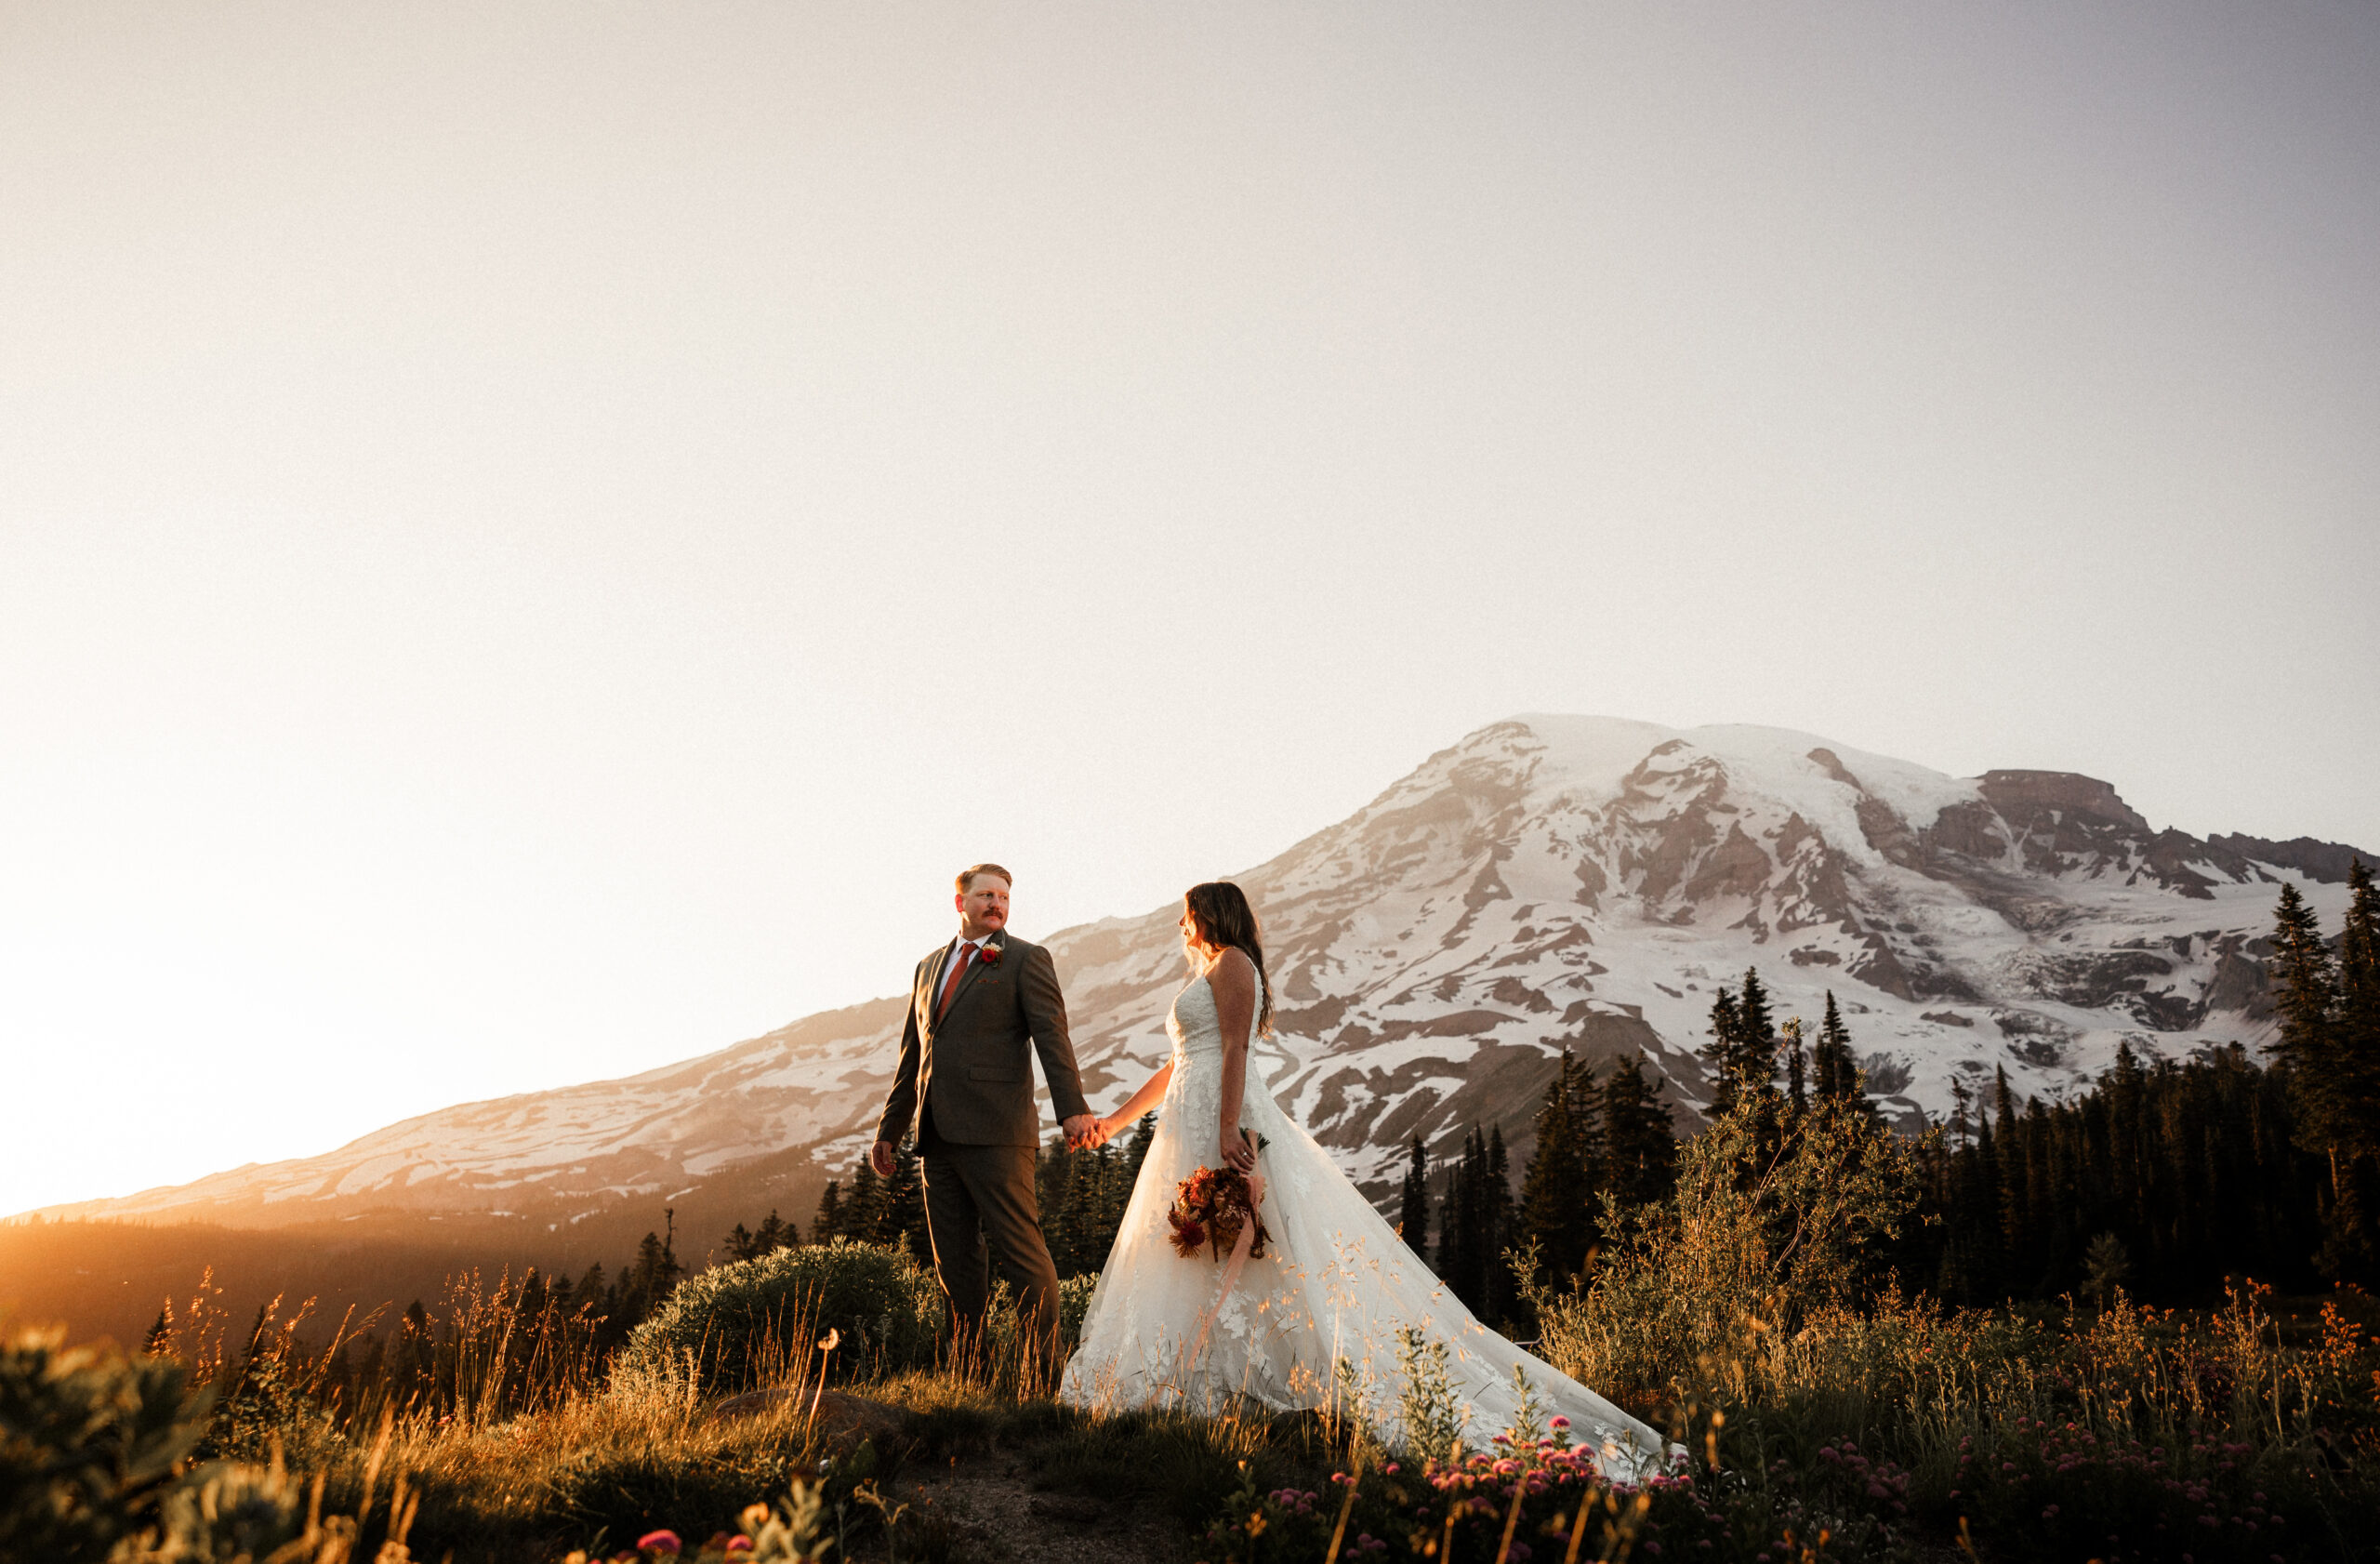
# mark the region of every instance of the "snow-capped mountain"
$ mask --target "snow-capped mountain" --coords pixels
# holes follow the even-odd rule
[[[2154,830],[2105,783],[2061,772],[1998,771],[1963,780],[1793,732],[1743,725],[1679,730],[1614,719],[1531,716],[1490,725],[1430,759],[1361,811],[1239,877],[1263,917],[1279,1014],[1259,1063],[1276,1093],[1369,1186],[1382,1188],[1412,1134],[1436,1143],[1498,1122],[1518,1151],[1559,1049],[1599,1062],[1641,1050],[1688,1122],[1705,1092],[1698,1058],[1714,990],[1756,964],[1780,1014],[1816,1019],[1828,989],[1838,996],[1876,1093],[1907,1123],[1949,1111],[1955,1080],[1982,1085],[2003,1065],[2019,1093],[2056,1096],[2085,1085],[2127,1039],[2141,1054],[2174,1057],[2268,1034],[2257,952],[2281,881],[2297,882],[2331,925],[2343,911],[2348,848]],[[758,1039],[641,1076],[452,1107],[385,1128],[337,1150],[56,1213],[279,1225],[377,1210],[515,1214],[549,1230],[625,1201],[668,1200],[758,1171],[811,1183],[849,1170],[866,1143],[893,1061],[903,1002],[896,997],[813,1016]],[[1051,936],[1093,1102],[1113,1102],[1165,1054],[1162,1014],[1183,974],[1171,906]]]

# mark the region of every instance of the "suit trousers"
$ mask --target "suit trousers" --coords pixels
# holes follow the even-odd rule
[[[1039,1376],[1053,1375],[1058,1327],[1058,1281],[1042,1230],[1036,1190],[1037,1148],[1031,1146],[959,1145],[934,1133],[930,1110],[921,1125],[918,1149],[923,1174],[926,1214],[938,1280],[946,1297],[955,1332],[970,1337],[980,1333],[988,1296],[987,1248],[1017,1292],[1020,1319]]]

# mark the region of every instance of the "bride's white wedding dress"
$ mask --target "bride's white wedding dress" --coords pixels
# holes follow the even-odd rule
[[[1212,1412],[1241,1397],[1280,1410],[1330,1406],[1342,1360],[1353,1372],[1352,1390],[1375,1427],[1400,1437],[1410,1331],[1445,1348],[1445,1374],[1474,1449],[1514,1424],[1521,1410],[1513,1371],[1521,1369],[1544,1417],[1567,1416],[1574,1442],[1599,1450],[1610,1477],[1644,1477],[1666,1465],[1670,1449],[1657,1431],[1481,1324],[1395,1233],[1310,1135],[1278,1108],[1250,1058],[1239,1123],[1263,1142],[1258,1157],[1268,1254],[1249,1260],[1230,1292],[1218,1298],[1227,1267],[1204,1253],[1186,1260],[1172,1249],[1168,1213],[1181,1182],[1218,1154],[1223,1040],[1213,992],[1202,976],[1181,990],[1169,1015],[1173,1067],[1154,1136],[1062,1384],[1061,1398],[1072,1404],[1112,1408],[1180,1404]]]

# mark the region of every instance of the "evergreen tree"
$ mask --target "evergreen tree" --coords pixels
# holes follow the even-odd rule
[[[844,1201],[840,1225],[842,1233],[857,1241],[879,1242],[881,1239],[884,1217],[881,1185],[870,1160],[864,1157],[853,1177],[849,1192]]]
[[[1425,1255],[1428,1249],[1430,1201],[1427,1186],[1428,1162],[1426,1146],[1417,1133],[1410,1143],[1408,1169],[1401,1185],[1398,1231],[1417,1255]]]
[[[413,1300],[401,1318],[387,1372],[397,1405],[408,1407],[429,1397],[434,1390],[435,1342],[431,1325],[419,1299]]]
[[[144,1357],[156,1357],[164,1355],[169,1345],[172,1328],[171,1300],[167,1300],[145,1335],[141,1351]]]
[[[754,1237],[739,1221],[721,1242],[726,1261],[732,1263],[752,1258],[756,1253]]]
[[[1128,1190],[1137,1183],[1140,1173],[1155,1137],[1157,1118],[1154,1112],[1144,1115],[1138,1120],[1126,1150],[1124,1172],[1124,1183]]]
[[[1501,1253],[1512,1230],[1512,1204],[1505,1154],[1499,1127],[1484,1138],[1474,1125],[1465,1137],[1462,1157],[1450,1172],[1449,1186],[1440,1212],[1440,1238],[1435,1269],[1473,1312],[1492,1324],[1502,1321],[1508,1314],[1514,1289]]]
[[[751,1247],[754,1255],[763,1255],[787,1248],[799,1246],[800,1240],[798,1229],[794,1225],[784,1222],[773,1207],[767,1218],[754,1233]]]
[[[1713,1120],[1731,1112],[1739,1097],[1742,1026],[1740,1012],[1732,991],[1723,987],[1716,992],[1710,1016],[1711,1041],[1698,1053],[1709,1064],[1712,1091],[1708,1113]]]
[[[1035,1174],[1037,1199],[1045,1241],[1061,1279],[1073,1273],[1075,1201],[1072,1186],[1077,1173],[1074,1158],[1061,1135],[1053,1134],[1046,1141],[1037,1158]]]
[[[1541,1279],[1557,1285],[1576,1281],[1595,1239],[1602,1135],[1597,1121],[1597,1093],[1591,1070],[1564,1050],[1536,1120],[1536,1144],[1524,1173],[1519,1211],[1519,1239],[1538,1244]]]
[[[2359,857],[2353,861],[2348,879],[2350,900],[2341,932],[2336,967],[2337,1008],[2335,1026],[2342,1093],[2349,1101],[2346,1120],[2355,1128],[2351,1136],[2357,1157],[2370,1157],[2380,1146],[2380,901],[2370,868]]]
[[[2294,884],[2283,884],[2276,912],[2275,952],[2270,967],[2274,1005],[2281,1025],[2271,1051],[2291,1066],[2307,1109],[2304,1129],[2326,1152],[2334,1142],[2339,1105],[2331,1094],[2339,1061],[2334,1025],[2338,1006],[2337,985],[2331,954],[2321,935],[2317,916]]]
[[[2342,929],[2338,964],[2342,1008],[2362,1027],[2380,1024],[2373,1012],[2380,1009],[2380,900],[2370,868],[2359,857],[2352,861],[2348,878],[2350,902]]]
[[[1817,1094],[1827,1099],[1849,1097],[1858,1093],[1858,1071],[1851,1048],[1850,1038],[1831,990],[1826,993],[1826,1006],[1813,1058]]]
[[[1603,1093],[1604,1188],[1622,1206],[1664,1200],[1675,1186],[1676,1144],[1670,1109],[1659,1101],[1646,1075],[1641,1052],[1620,1060],[1604,1083]]]
[[[2320,932],[2319,919],[2294,884],[2283,884],[2277,908],[2270,971],[2279,1031],[2271,1051],[2288,1066],[2302,1143],[2323,1157],[2329,1173],[2330,1207],[2320,1251],[2323,1274],[2343,1280],[2361,1280],[2372,1272],[2373,1253],[2365,1186],[2358,1162],[2374,1137],[2358,1080],[2364,1063],[2349,1044],[2341,974]],[[2352,959],[2360,964],[2367,955],[2360,935]],[[2368,875],[2361,900],[2370,901]]]
[[[1448,1163],[1445,1188],[1437,1202],[1437,1234],[1431,1259],[1432,1268],[1452,1287],[1457,1273],[1462,1270],[1467,1246],[1462,1215],[1468,1194],[1466,1170],[1471,1164],[1475,1129],[1465,1137],[1461,1152]]]
[[[1766,1093],[1773,1093],[1778,1066],[1778,1035],[1767,994],[1754,966],[1746,968],[1739,1001],[1740,1049],[1739,1074],[1748,1087]]]
[[[1805,1083],[1806,1051],[1805,1047],[1803,1024],[1798,1017],[1788,1019],[1782,1029],[1787,1054],[1788,1096],[1793,1107],[1799,1109],[1807,1106]]]
[[[812,1241],[818,1244],[831,1244],[837,1237],[845,1236],[843,1222],[840,1184],[839,1180],[829,1180],[823,1192],[812,1226]]]
[[[1120,1147],[1112,1141],[1094,1149],[1067,1150],[1062,1138],[1053,1136],[1039,1156],[1036,1174],[1045,1237],[1055,1267],[1062,1279],[1098,1272],[1105,1266],[1138,1174],[1137,1164],[1144,1160],[1154,1134],[1154,1120],[1144,1116],[1132,1141]]]
[[[1775,1085],[1780,1041],[1766,991],[1754,968],[1747,968],[1739,995],[1722,987],[1714,999],[1711,1018],[1712,1040],[1700,1053],[1712,1067],[1712,1094],[1709,1112],[1712,1119],[1723,1117],[1747,1095],[1771,1101],[1779,1095]]]
[[[932,1250],[926,1226],[921,1171],[913,1141],[906,1137],[895,1146],[893,1174],[883,1183],[879,1195],[881,1212],[877,1238],[880,1242],[904,1244],[915,1258],[931,1265]]]
[[[2331,1226],[2327,1160],[2293,1132],[2294,1098],[2286,1067],[2262,1071],[2237,1044],[2212,1057],[2145,1067],[2127,1048],[2092,1090],[2052,1107],[2036,1097],[2020,1111],[1998,1084],[1970,1146],[1930,1152],[1927,1165],[1929,1226],[1911,1233],[1888,1258],[1906,1274],[1928,1277],[1949,1303],[1978,1304],[2007,1296],[2053,1297],[2083,1284],[2089,1243],[2105,1232],[2124,1246],[2137,1295],[2176,1302],[2205,1295],[2242,1272],[2293,1289],[2313,1284],[2311,1257]]]
[[[622,1279],[619,1306],[628,1329],[648,1318],[674,1289],[685,1271],[674,1253],[672,1237],[649,1231],[640,1244],[636,1261]],[[669,1230],[674,1234],[673,1219]]]
[[[1481,1227],[1484,1275],[1479,1287],[1487,1304],[1483,1317],[1501,1327],[1513,1319],[1519,1299],[1517,1280],[1504,1256],[1516,1233],[1517,1225],[1507,1151],[1500,1126],[1491,1124],[1486,1156]]]
[[[1995,1196],[2003,1257],[2011,1262],[2026,1248],[2028,1230],[2028,1162],[2021,1132],[2003,1065],[1995,1068],[1991,1133],[1997,1153]]]
[[[1832,993],[1829,989],[1818,1036],[1813,1050],[1813,1069],[1817,1095],[1820,1098],[1855,1100],[1871,1122],[1881,1121],[1881,1114],[1866,1091],[1864,1074],[1857,1060],[1850,1034]]]

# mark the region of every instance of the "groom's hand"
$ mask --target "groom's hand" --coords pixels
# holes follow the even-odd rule
[[[1061,1121],[1067,1146],[1070,1150],[1078,1150],[1096,1144],[1095,1138],[1098,1122],[1096,1115],[1083,1114],[1066,1118]]]
[[[870,1163],[879,1176],[889,1178],[893,1174],[895,1147],[892,1143],[879,1140],[873,1144],[870,1154]]]

